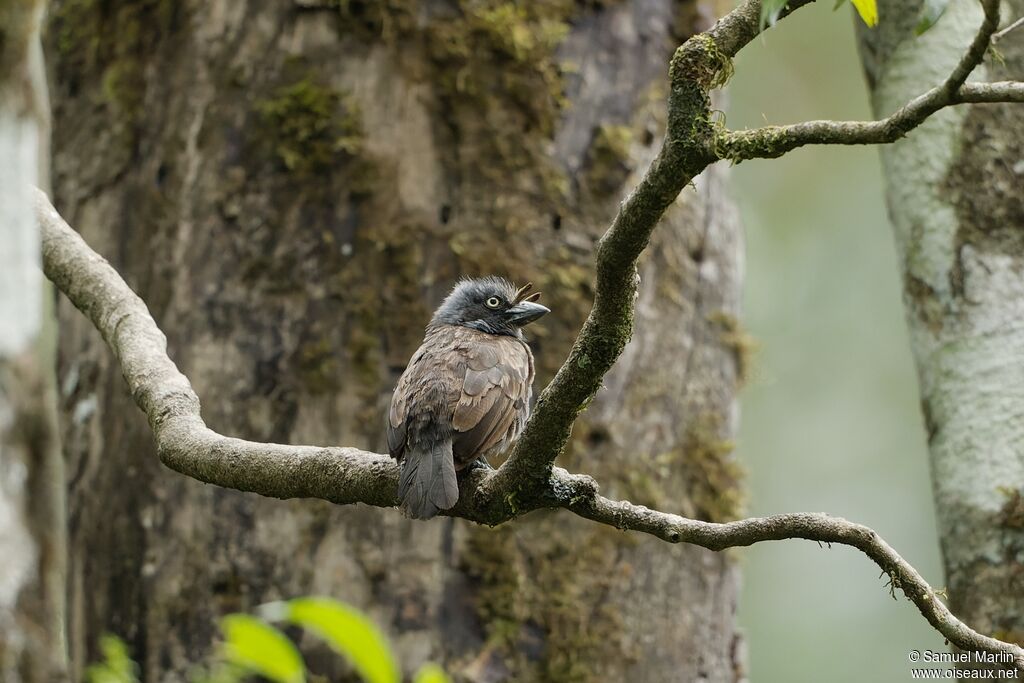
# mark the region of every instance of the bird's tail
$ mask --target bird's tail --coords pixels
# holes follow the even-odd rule
[[[416,519],[429,519],[437,515],[440,510],[453,508],[458,499],[458,487],[452,452],[452,442],[448,439],[427,448],[411,449],[403,459],[398,490],[402,510],[409,516]]]

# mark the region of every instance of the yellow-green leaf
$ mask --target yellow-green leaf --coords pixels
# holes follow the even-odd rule
[[[103,661],[89,666],[85,672],[85,680],[89,683],[137,683],[137,665],[130,659],[125,643],[115,636],[105,634],[100,641],[100,647],[104,657]]]
[[[878,12],[876,0],[851,0],[858,13],[867,26],[872,27],[878,25]]]
[[[340,602],[327,598],[298,598],[288,602],[285,618],[314,633],[349,661],[363,679],[369,683],[400,683],[400,672],[385,636],[376,625],[360,612]]]
[[[450,683],[450,680],[441,667],[434,663],[428,662],[422,666],[416,674],[413,683]]]
[[[281,632],[256,618],[242,614],[233,614],[225,617],[220,624],[226,640],[224,648],[226,661],[278,683],[305,683],[305,666],[300,654],[294,644]]]

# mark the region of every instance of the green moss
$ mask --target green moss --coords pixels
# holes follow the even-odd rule
[[[425,100],[435,122],[434,139],[445,176],[459,179],[459,192],[449,208],[451,217],[439,225],[418,225],[414,227],[446,241],[455,258],[438,261],[430,274],[436,279],[496,273],[518,280],[531,280],[558,309],[560,314],[531,327],[531,338],[564,340],[585,316],[591,299],[592,263],[589,248],[555,253],[553,248],[538,262],[538,222],[557,226],[562,217],[579,215],[568,176],[551,154],[554,133],[564,106],[564,76],[572,67],[561,63],[555,54],[575,15],[586,9],[570,0],[536,3],[517,3],[492,0],[459,0],[434,6],[427,12],[414,0],[378,3],[349,1],[332,3],[338,14],[338,27],[354,50],[380,50],[383,42],[408,79],[430,84],[431,97]],[[406,237],[393,232],[408,227],[400,221],[374,220],[375,208],[369,207],[359,221],[382,242],[410,246]],[[538,355],[538,383],[544,383],[558,365],[560,352]],[[378,186],[388,186],[392,171],[383,168]],[[606,218],[594,222],[595,231],[600,230]],[[485,232],[474,228],[481,224],[489,226]]]
[[[619,550],[627,537],[608,527],[559,529],[525,548],[518,547],[515,529],[505,526],[495,529],[476,526],[470,528],[462,568],[471,581],[477,613],[488,628],[485,650],[499,655],[510,670],[509,680],[537,682],[589,682],[603,679],[601,673],[608,658],[630,656],[622,636],[622,621],[614,608],[602,602],[598,597],[611,592],[628,568],[619,563]],[[591,605],[592,609],[580,610],[581,603]]]
[[[112,62],[103,73],[102,88],[103,94],[108,103],[128,122],[134,124],[140,116],[145,88],[142,66],[140,62],[128,58]]]
[[[476,98],[478,106],[493,98],[510,98],[540,127],[550,133],[554,113],[562,103],[561,67],[554,61],[554,50],[568,32],[567,20],[574,8],[571,2],[527,3],[462,1],[458,6],[458,16],[438,20],[427,29],[428,51],[441,69],[445,90]]]
[[[56,37],[56,46],[59,58],[65,60],[91,61],[97,57],[100,41],[99,21],[101,17],[97,0],[64,0],[52,4],[50,20],[52,29]]]
[[[1000,487],[1000,492],[1006,500],[1000,510],[999,517],[999,522],[1003,527],[1013,529],[1024,529],[1024,495],[1021,490],[1004,487]]]
[[[477,588],[474,604],[477,614],[486,625],[489,644],[504,647],[513,643],[523,616],[523,604],[518,597],[522,589],[521,576],[514,560],[518,555],[514,545],[514,533],[505,527],[497,528],[473,527],[468,535],[466,552],[461,555],[465,562],[463,569]]]
[[[328,171],[342,161],[359,153],[362,145],[362,134],[358,110],[350,98],[331,88],[317,84],[311,76],[307,75],[297,82],[277,88],[270,97],[256,104],[266,135],[271,141],[274,154],[288,172],[304,177]]]
[[[392,42],[414,30],[416,26],[417,9],[419,4],[417,0],[327,0],[325,6],[336,8],[340,17],[340,26],[343,32],[354,33],[370,40],[377,40],[381,39],[385,42]]]
[[[118,61],[142,62],[151,53],[160,40],[173,33],[183,11],[181,3],[176,0],[127,0],[115,3],[101,2],[97,0],[63,0],[52,4],[50,10],[50,28],[54,35],[57,61],[62,67],[72,66],[77,69],[92,67],[97,64],[107,67]]]
[[[473,155],[464,150],[457,163],[468,166],[470,175],[508,187],[509,191],[530,192],[558,206],[568,193],[568,181],[563,172],[547,157],[545,143],[552,135],[563,104],[563,67],[555,58],[555,49],[569,31],[569,19],[579,8],[569,0],[538,3],[499,2],[494,0],[461,0],[425,16],[416,2],[369,3],[339,0],[340,30],[378,42],[381,36],[397,50],[412,43],[426,51],[429,73],[420,75],[433,83],[448,126],[482,143]],[[511,207],[497,219],[513,221],[519,212]]]
[[[537,62],[539,53],[542,57],[562,40],[567,32],[567,26],[561,20],[528,9],[516,3],[500,3],[493,6],[483,6],[478,9],[470,5],[464,5],[472,25],[484,34],[488,43],[518,62],[523,63]]]
[[[155,61],[159,48],[173,37],[184,13],[184,5],[174,0],[135,0],[111,3],[94,0],[64,0],[51,6],[50,29],[55,47],[53,60],[59,83],[77,88],[98,78],[99,89],[88,91],[96,94],[96,103],[107,107],[110,141],[119,151],[109,159],[111,166],[130,162],[134,155],[147,92],[146,65]]]
[[[472,174],[512,194],[528,195],[535,204],[539,199],[555,211],[564,203],[569,184],[564,172],[548,157],[547,146],[564,105],[562,67],[555,59],[555,49],[568,31],[568,18],[575,9],[571,2],[526,3],[462,1],[454,16],[441,18],[429,25],[424,35],[441,106],[449,112],[448,118],[463,134],[482,142],[476,153],[457,160]],[[495,210],[494,222],[509,224],[513,231],[524,212],[511,202]]]
[[[316,340],[306,343],[299,348],[299,373],[304,385],[310,392],[315,394],[332,392],[340,388],[340,370],[331,340],[324,336]]]
[[[632,169],[630,151],[634,136],[632,130],[629,126],[602,124],[595,131],[587,156],[585,180],[595,193],[603,194],[615,191],[623,184]]]
[[[720,343],[733,353],[737,379],[740,386],[746,383],[750,375],[753,357],[757,347],[757,341],[749,334],[736,317],[723,311],[709,315],[709,322],[718,328]]]
[[[635,503],[656,509],[675,508],[684,516],[715,522],[722,522],[739,518],[743,505],[742,486],[743,470],[733,457],[734,442],[722,436],[721,419],[716,415],[708,413],[696,417],[686,430],[677,446],[652,457],[637,459],[625,474],[621,486],[621,496]],[[685,496],[679,495],[680,488],[685,492]]]
[[[734,67],[732,59],[722,52],[715,41],[705,34],[701,34],[706,38],[707,45],[706,46],[708,56],[708,60],[714,71],[714,75],[710,78],[710,88],[721,88],[725,86],[734,74]]]
[[[685,473],[689,502],[692,506],[692,516],[712,522],[723,522],[740,518],[744,501],[740,484],[745,475],[743,469],[732,456],[735,447],[732,441],[721,437],[720,418],[712,415],[705,415],[696,419],[687,431],[681,450],[675,454],[665,454],[668,458],[676,460]]]
[[[424,230],[420,225],[401,222],[369,222],[356,234],[348,250],[349,256],[341,256],[333,266],[334,274],[325,281],[329,297],[344,302],[344,319],[337,322],[346,332],[340,345],[346,365],[343,375],[354,377],[361,405],[359,418],[372,425],[379,422],[379,392],[388,367],[403,367],[421,340],[424,322],[430,314],[420,292],[423,254],[421,240]],[[367,279],[366,272],[379,273],[379,277]],[[335,246],[330,251],[336,255],[341,251]],[[358,259],[358,266],[347,259]]]
[[[675,86],[686,80],[694,83],[704,90],[721,87],[730,79],[734,71],[732,61],[719,47],[710,35],[701,33],[692,37],[677,49],[670,64],[670,79]]]
[[[435,75],[445,92],[473,98],[477,106],[490,99],[514,98],[526,110],[532,110],[538,120],[544,119],[550,104],[560,104],[562,95],[561,66],[554,60],[554,50],[569,31],[568,18],[578,9],[570,0],[558,0],[540,3],[519,3],[490,0],[459,0],[448,7],[448,11],[438,10],[426,16],[414,0],[392,0],[378,3],[349,0],[334,0],[331,4],[339,10],[341,31],[377,41],[381,38],[397,46],[412,37],[423,38],[427,52],[437,68]],[[550,101],[545,101],[544,94],[550,95]]]

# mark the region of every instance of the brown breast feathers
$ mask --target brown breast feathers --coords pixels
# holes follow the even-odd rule
[[[392,455],[400,460],[406,448],[429,436],[440,436],[437,431],[447,431],[451,439],[456,469],[461,469],[478,458],[502,451],[521,431],[528,417],[532,382],[534,374],[532,355],[525,343],[512,337],[492,335],[461,326],[446,326],[431,331],[413,357],[395,392],[389,416],[388,442]]]

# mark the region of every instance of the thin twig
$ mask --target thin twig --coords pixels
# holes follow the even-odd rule
[[[1016,20],[1004,28],[993,34],[992,41],[995,42],[999,40],[1009,33],[1022,26],[1024,26],[1024,16]]]

